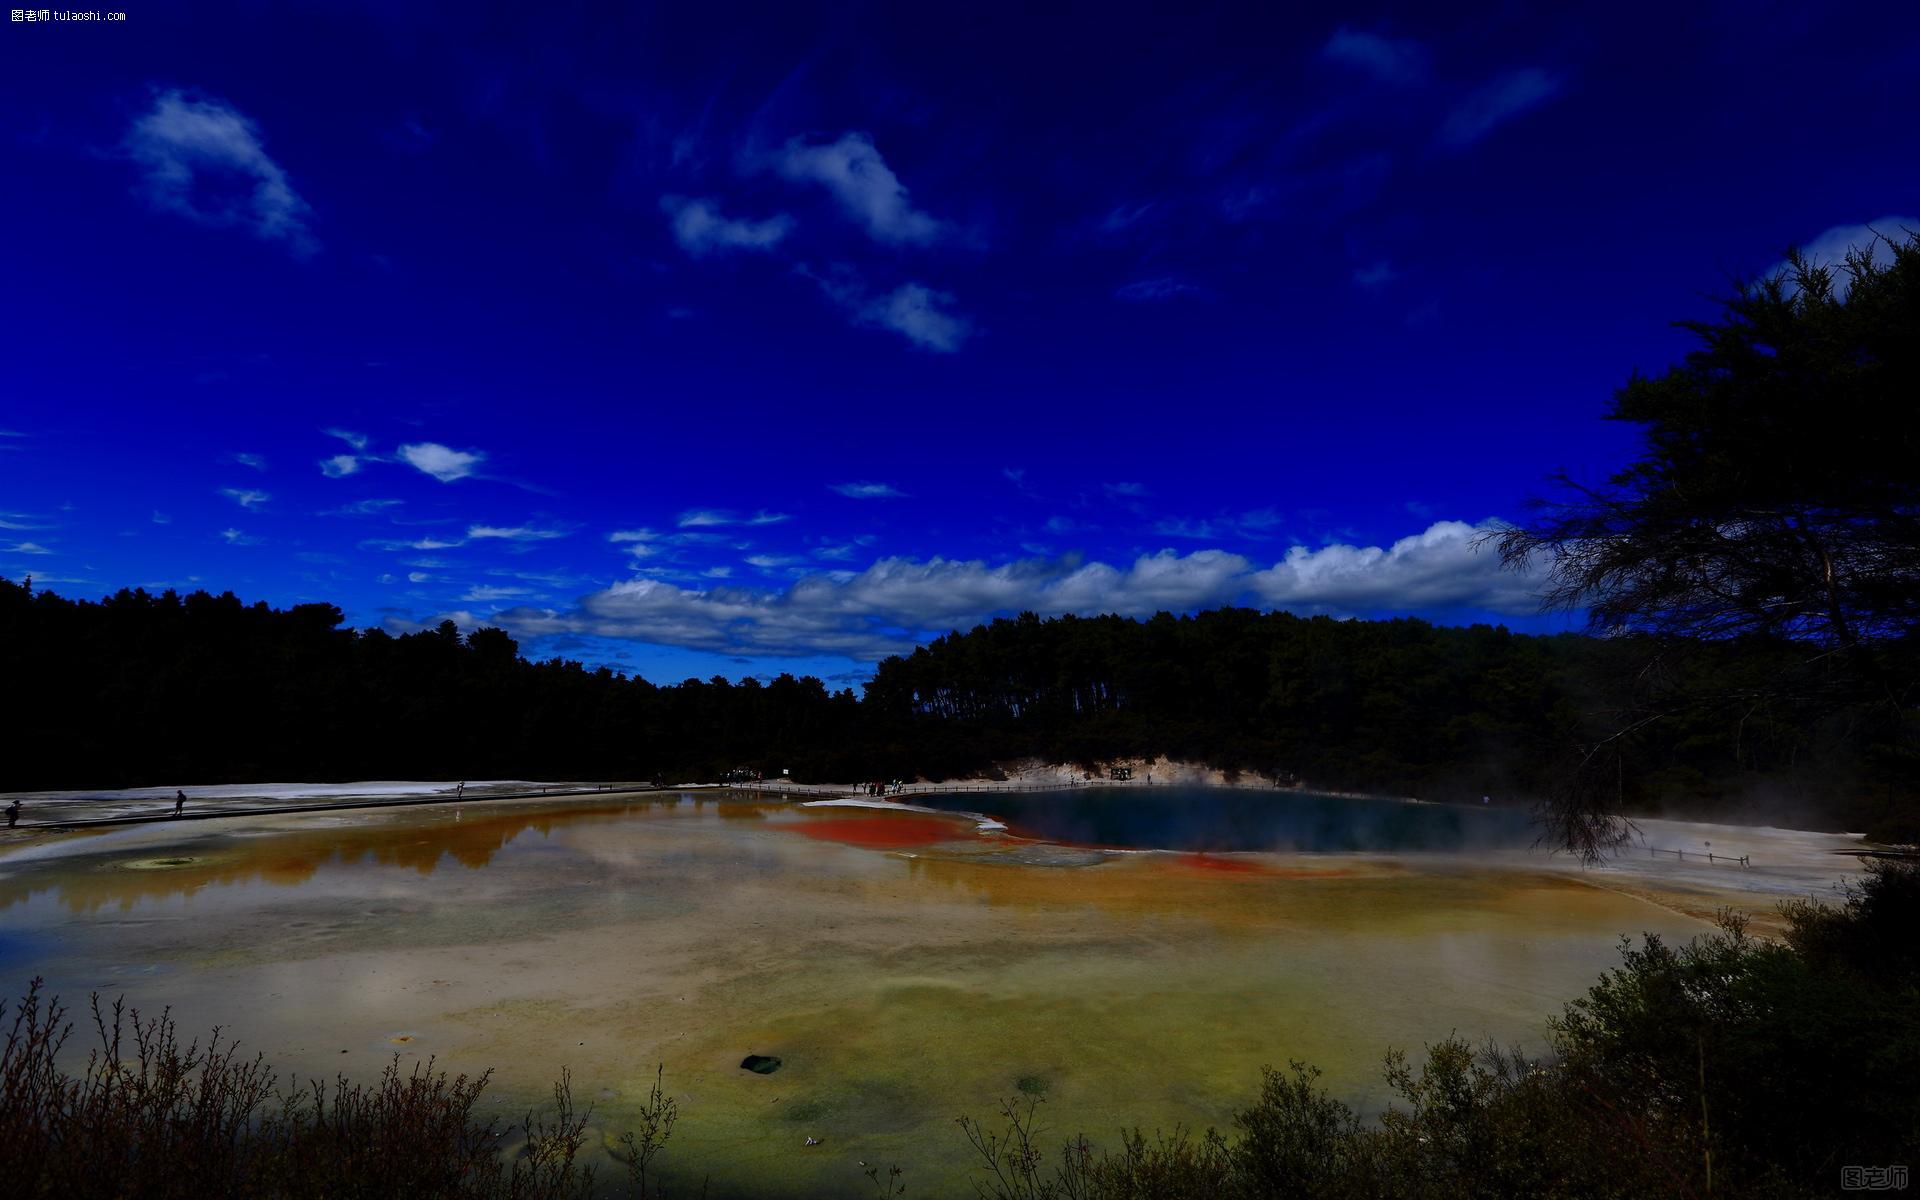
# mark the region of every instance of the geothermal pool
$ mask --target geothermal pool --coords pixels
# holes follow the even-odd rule
[[[1765,834],[1794,871],[1661,867],[1592,875],[1514,847],[1496,821],[1449,853],[1367,845],[1245,854],[1109,851],[1068,842],[1126,845],[1111,833],[1041,842],[992,831],[962,814],[803,805],[705,791],[287,815],[30,836],[0,842],[0,980],[15,994],[36,974],[78,1008],[92,989],[151,1011],[170,1005],[188,1033],[219,1024],[287,1071],[371,1078],[393,1053],[467,1071],[496,1068],[492,1098],[502,1116],[517,1115],[567,1066],[601,1129],[617,1134],[660,1063],[682,1110],[666,1169],[686,1187],[711,1175],[714,1196],[850,1194],[865,1186],[856,1163],[902,1164],[912,1196],[971,1196],[956,1114],[984,1115],[1018,1088],[1044,1094],[1049,1141],[1080,1130],[1107,1142],[1120,1124],[1220,1126],[1256,1089],[1260,1065],[1302,1058],[1323,1068],[1327,1086],[1364,1110],[1385,1103],[1379,1056],[1459,1032],[1539,1048],[1544,1020],[1614,962],[1620,933],[1693,936],[1720,901],[1758,908],[1853,866],[1816,835]],[[1672,837],[1718,836],[1728,853],[1763,833],[1675,826]],[[739,1069],[746,1053],[779,1055],[783,1068],[766,1077]],[[1017,829],[1057,819],[1032,808],[1010,822]],[[1241,814],[1245,798],[1199,798]]]
[[[979,808],[1029,837],[1095,846],[1203,851],[1414,852],[1531,848],[1538,836],[1527,812],[1519,809],[1405,802],[1386,798],[1338,796],[1306,792],[1197,786],[1095,787],[1000,793],[932,793],[910,797],[915,803],[955,811]]]

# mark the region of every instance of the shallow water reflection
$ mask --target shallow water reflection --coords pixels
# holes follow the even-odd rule
[[[904,1163],[914,1196],[969,1196],[955,1115],[985,1113],[1021,1079],[1045,1081],[1049,1128],[1102,1136],[1121,1125],[1221,1124],[1253,1093],[1261,1063],[1317,1062],[1334,1091],[1363,1106],[1378,1100],[1380,1053],[1458,1032],[1508,1041],[1536,1039],[1542,1019],[1613,961],[1616,936],[1648,929],[1683,937],[1701,924],[1573,879],[1452,856],[1121,854],[1065,849],[983,834],[961,816],[795,805],[702,793],[541,803],[520,801],[146,827],[48,841],[0,855],[0,963],[18,984],[38,973],[71,1001],[96,988],[154,1010],[168,1003],[188,1031],[221,1024],[284,1070],[370,1075],[396,1051],[470,1072],[495,1067],[503,1106],[536,1102],[564,1066],[607,1129],[623,1129],[661,1062],[683,1118],[667,1160],[678,1191],[750,1196],[857,1195],[860,1160]],[[784,1059],[772,1077],[739,1069],[750,1052]]]
[[[378,811],[346,819],[330,816],[305,817],[271,831],[234,831],[234,824],[178,826],[179,848],[164,854],[116,852],[113,834],[82,836],[57,870],[0,873],[0,910],[49,891],[71,912],[93,912],[111,906],[128,911],[143,901],[198,893],[207,887],[257,883],[289,888],[309,883],[326,868],[385,867],[429,876],[449,864],[475,870],[489,866],[514,840],[530,832],[549,840],[558,831],[595,825],[613,825],[651,813],[725,821],[805,820],[807,810],[726,793],[679,793],[570,804],[486,804]]]

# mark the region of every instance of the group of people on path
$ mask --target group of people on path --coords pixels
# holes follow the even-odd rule
[[[889,782],[874,781],[863,785],[864,794],[870,796],[880,796],[900,794],[905,786],[903,781],[896,780]]]

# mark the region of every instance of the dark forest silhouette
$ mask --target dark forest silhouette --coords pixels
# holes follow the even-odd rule
[[[1306,786],[1512,803],[1532,801],[1631,703],[1645,651],[1631,638],[1520,635],[1494,626],[1440,627],[1419,620],[1349,621],[1232,609],[1148,619],[1017,616],[951,635],[880,664],[863,700],[811,678],[688,681],[668,686],[559,658],[531,663],[503,630],[483,627],[464,636],[450,622],[410,635],[344,628],[341,610],[323,603],[278,609],[225,594],[123,591],[98,601],[75,600],[25,584],[0,580],[0,668],[12,683],[0,703],[11,742],[3,785],[11,789],[362,778],[711,779],[740,766],[812,781],[961,776],[1026,756],[1087,765],[1158,754]],[[1682,714],[1627,739],[1620,773],[1633,806],[1725,815],[1759,801],[1834,825],[1886,822],[1898,790],[1853,751],[1846,732],[1760,707],[1736,728],[1713,713]],[[1781,643],[1744,639],[1703,645],[1686,668],[1731,685],[1795,651]]]

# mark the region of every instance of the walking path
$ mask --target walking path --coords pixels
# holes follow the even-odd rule
[[[549,798],[687,790],[678,786],[604,784],[591,787],[554,788],[514,792],[475,792],[458,796],[444,792],[426,796],[370,797],[310,804],[189,810],[176,815],[169,809],[165,812],[18,823],[15,830],[60,830],[217,819],[441,804],[466,804],[500,800]]]

